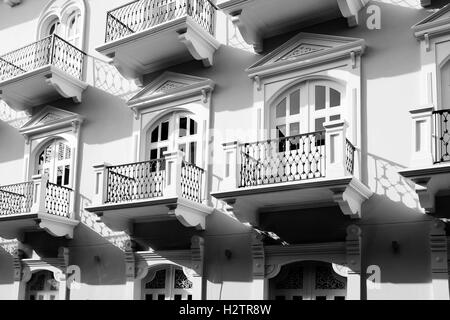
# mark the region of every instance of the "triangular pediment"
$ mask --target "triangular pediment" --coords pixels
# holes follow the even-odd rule
[[[43,109],[31,117],[31,119],[21,127],[20,131],[23,133],[27,133],[44,128],[54,127],[56,125],[65,123],[69,123],[75,121],[79,122],[81,120],[81,116],[75,113],[50,106],[48,106]]]
[[[450,31],[450,3],[435,12],[412,27],[418,37],[422,36],[425,33],[433,34],[434,33],[441,33],[444,31]]]
[[[191,88],[194,86],[208,82],[212,82],[209,79],[171,72],[165,72],[145,87],[133,97],[130,99],[129,104],[131,104],[135,101],[149,99],[166,95],[172,94],[181,90]]]
[[[300,33],[281,46],[265,56],[247,69],[248,72],[258,69],[274,67],[281,65],[287,64],[322,56],[353,47],[360,47],[362,52],[364,45],[364,40],[362,39],[317,34],[307,33]]]

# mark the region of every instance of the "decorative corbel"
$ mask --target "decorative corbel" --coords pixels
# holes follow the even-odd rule
[[[424,39],[426,52],[429,52],[431,50],[430,41],[429,34],[427,33],[424,34]]]
[[[265,257],[263,241],[263,234],[259,233],[254,230],[252,233],[252,252],[253,274],[253,279],[263,279],[265,276]]]
[[[357,65],[357,61],[355,52],[353,51],[351,51],[350,55],[352,67],[352,69],[355,69]]]
[[[417,195],[418,195],[420,206],[424,209],[427,214],[431,214],[434,213],[435,209],[435,197],[434,193],[430,190],[429,185],[429,183],[431,179],[431,177],[422,177],[418,178],[411,179],[415,184],[415,190]]]
[[[131,109],[134,115],[135,120],[139,120],[140,118],[140,114],[139,110],[135,107],[132,107]]]
[[[202,237],[198,236],[193,236],[191,239],[191,258],[192,266],[191,270],[193,270],[197,276],[202,276],[203,274],[204,256],[204,240]]]
[[[80,124],[80,121],[76,120],[75,120],[71,122],[72,128],[72,132],[75,134],[77,134],[79,130],[81,122]]]
[[[131,240],[127,240],[125,243],[124,257],[125,263],[126,276],[128,280],[134,281],[136,277],[137,273],[136,262],[135,256],[136,244],[135,242]]]
[[[206,104],[208,101],[208,96],[209,92],[205,89],[202,89],[201,91],[203,99],[202,101]]]
[[[259,76],[257,74],[253,79],[257,87],[257,90],[260,91],[261,91],[261,80]]]
[[[25,144],[28,145],[30,144],[30,136],[26,134],[23,134],[23,136],[25,140]]]

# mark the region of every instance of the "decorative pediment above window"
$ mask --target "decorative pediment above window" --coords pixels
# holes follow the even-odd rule
[[[439,36],[450,32],[450,3],[441,9],[432,14],[412,27],[415,36],[419,39],[423,39],[427,40],[431,37]]]
[[[171,72],[165,72],[153,81],[143,89],[139,93],[129,100],[128,104],[130,108],[136,111],[141,109],[159,105],[173,101],[179,100],[197,95],[200,96],[203,102],[207,103],[211,92],[213,91],[215,85],[213,81],[209,79]]]
[[[75,113],[49,106],[48,106],[33,116],[31,118],[20,130],[23,135],[27,137],[44,132],[48,132],[52,131],[56,129],[67,128],[71,127],[74,132],[76,132],[83,120],[81,116]]]
[[[251,66],[246,70],[251,78],[267,76],[297,69],[305,68],[327,62],[344,58],[352,58],[352,64],[356,65],[356,56],[363,54],[365,47],[365,43],[363,39],[352,38],[308,33],[300,33],[286,43],[267,55]]]

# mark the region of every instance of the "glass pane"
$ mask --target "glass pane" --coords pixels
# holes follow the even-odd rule
[[[341,118],[341,116],[339,115],[333,115],[331,116],[330,117],[330,121],[340,120]]]
[[[293,300],[303,300],[303,296],[293,296]]]
[[[64,186],[70,185],[69,184],[70,170],[70,166],[68,165],[66,165],[64,169]]]
[[[315,108],[316,110],[320,110],[325,109],[326,103],[326,91],[324,86],[315,86]]]
[[[161,300],[159,301],[164,300],[165,300],[165,295],[163,294],[159,294],[158,296],[158,300]]]
[[[182,137],[186,136],[187,134],[187,119],[186,117],[182,117],[180,118],[179,131],[179,136]]]
[[[158,159],[158,150],[156,149],[152,149],[150,152],[150,160]]]
[[[160,151],[159,158],[161,158],[161,159],[165,157],[165,152],[169,149],[166,147],[162,147],[164,148],[160,148]]]
[[[285,296],[277,296],[276,295],[275,300],[286,300]]]
[[[147,289],[163,289],[165,288],[166,274],[166,270],[164,269],[156,272],[155,276],[152,281],[148,282],[145,287]],[[158,298],[159,300],[159,295]]]
[[[286,137],[286,126],[284,125],[280,126],[277,126],[277,138],[282,138]]]
[[[146,294],[145,296],[145,300],[148,301],[154,300],[153,299],[153,295],[151,294]]]
[[[159,126],[158,126],[152,131],[151,136],[151,141],[152,143],[157,142],[158,142],[159,132]]]
[[[315,119],[315,131],[320,131],[324,130],[323,124],[324,124],[326,119],[324,117],[322,118]]]
[[[342,105],[341,104],[341,96],[340,92],[339,92],[335,90],[330,88],[330,107],[334,107]]]
[[[188,295],[187,298],[187,300],[192,300],[192,295]]]
[[[319,301],[327,300],[326,297],[327,296],[318,296],[317,295],[316,300]]]
[[[290,129],[289,134],[290,136],[294,136],[300,134],[300,125],[297,121],[297,123],[291,123],[290,125]]]
[[[195,142],[191,142],[190,144],[189,157],[189,161],[194,164],[196,163],[196,151],[197,143]]]
[[[194,135],[197,134],[197,122],[191,119],[190,120],[190,135]]]
[[[58,166],[57,169],[57,177],[56,184],[60,186],[62,185],[63,179],[63,168],[62,166]]]
[[[179,147],[179,151],[182,151],[184,154],[184,158],[186,155],[186,144],[180,144]]]
[[[182,300],[182,296],[183,295],[178,294],[174,295],[174,299],[175,301],[179,301]]]
[[[191,289],[193,285],[193,283],[189,280],[188,279],[184,273],[183,270],[177,269],[176,268],[175,273],[174,288],[177,289]]]
[[[286,116],[286,99],[285,97],[276,107],[276,118],[282,118]]]
[[[298,90],[290,94],[290,115],[295,115],[300,113],[300,91]]]
[[[161,141],[163,141],[168,140],[169,132],[169,122],[163,122],[161,125]]]

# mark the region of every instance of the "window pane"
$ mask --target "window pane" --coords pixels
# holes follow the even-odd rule
[[[341,118],[341,116],[339,115],[333,115],[331,116],[330,117],[330,121],[340,120]]]
[[[296,123],[292,123],[290,124],[290,128],[289,135],[291,136],[298,135],[300,132],[300,126],[298,122]]]
[[[153,295],[151,294],[146,294],[145,296],[145,300],[148,301],[154,300],[153,299]]]
[[[161,301],[161,300],[165,300],[165,295],[161,294],[158,295],[158,300]]]
[[[326,94],[325,87],[323,86],[315,86],[315,108],[316,110],[320,110],[325,109],[326,103]]]
[[[158,158],[158,150],[156,149],[152,149],[150,152],[150,159],[153,160]]]
[[[190,135],[194,135],[197,134],[197,122],[192,119],[190,119]]]
[[[181,117],[180,119],[179,132],[179,136],[182,137],[186,136],[187,134],[187,118],[185,117]]]
[[[192,142],[190,143],[189,158],[190,162],[194,164],[196,163],[196,152],[197,144],[196,142]]]
[[[184,160],[186,156],[186,144],[180,144],[179,147],[179,151],[182,151],[184,154]]]
[[[286,137],[286,126],[284,125],[280,126],[277,126],[277,138],[281,138]]]
[[[290,115],[295,115],[300,113],[300,91],[298,90],[290,94]]]
[[[158,142],[159,132],[159,126],[157,127],[152,131],[151,136],[151,141],[152,143],[157,142]]]
[[[276,118],[282,118],[286,116],[286,99],[285,97],[276,107]]]
[[[342,105],[341,104],[341,96],[340,92],[337,91],[333,89],[330,89],[330,107],[334,107]]]
[[[169,122],[163,122],[161,125],[161,141],[163,141],[168,140],[169,132]]]
[[[64,169],[64,186],[70,185],[69,184],[70,168],[69,164],[68,166],[67,164]]]
[[[320,131],[324,130],[323,124],[325,123],[325,118],[317,118],[319,119],[315,119],[315,131]]]
[[[60,186],[62,185],[63,179],[63,168],[62,166],[58,166],[57,169],[57,177],[56,184]]]
[[[179,301],[182,300],[182,296],[183,295],[178,294],[174,295],[174,299],[175,301]]]
[[[164,147],[160,149],[159,159],[160,158],[164,158],[164,156],[165,152],[169,149],[166,147]]]

